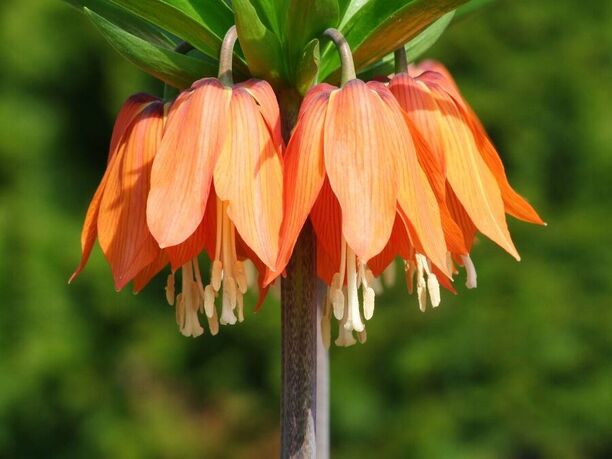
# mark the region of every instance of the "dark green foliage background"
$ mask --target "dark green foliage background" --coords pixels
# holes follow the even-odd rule
[[[497,143],[515,186],[535,204],[550,225],[546,229],[510,222],[524,261],[518,264],[486,240],[479,243],[472,254],[479,269],[479,289],[467,292],[459,279],[460,296],[444,295],[442,307],[422,315],[401,281],[379,298],[367,345],[332,350],[332,437],[334,458],[612,458],[612,253],[610,240],[612,156],[612,3],[601,0],[545,0],[536,2],[503,0],[453,24],[430,54],[445,60]],[[223,329],[220,337],[191,340],[179,336],[159,279],[138,296],[113,291],[109,271],[98,249],[82,277],[70,288],[65,282],[78,260],[80,227],[87,204],[103,171],[113,117],[124,97],[144,89],[159,93],[162,87],[124,62],[102,40],[83,16],[58,1],[6,0],[0,4],[0,342],[0,458],[275,458],[278,449],[279,313],[277,300],[269,300],[259,315],[249,314],[244,325]]]

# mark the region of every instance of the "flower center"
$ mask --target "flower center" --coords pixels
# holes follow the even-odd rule
[[[375,302],[375,294],[372,284],[374,280],[373,275],[366,265],[358,260],[352,249],[348,246],[343,238],[341,244],[341,257],[339,271],[333,276],[331,284],[328,290],[327,301],[323,321],[330,321],[332,309],[334,317],[340,322],[339,335],[335,343],[339,346],[350,346],[356,343],[353,332],[357,332],[359,342],[365,342],[366,338],[365,326],[361,316],[362,309],[365,320],[369,320],[373,317]],[[324,330],[329,330],[329,324],[322,324]],[[361,287],[361,300],[362,306],[360,306],[359,287]]]
[[[238,260],[236,249],[235,228],[227,214],[228,203],[217,199],[217,220],[216,237],[215,258],[212,263],[211,276],[211,282],[205,289],[206,296],[205,309],[207,315],[214,310],[214,300],[221,289],[223,293],[222,302],[222,309],[220,321],[222,325],[231,324],[244,321],[243,296],[247,290],[247,280],[243,262]]]
[[[412,294],[415,286],[414,279],[416,273],[416,291],[420,310],[425,312],[427,304],[427,293],[429,293],[429,298],[431,303],[434,308],[439,306],[441,300],[440,293],[440,286],[437,278],[431,269],[431,263],[424,254],[416,253],[413,260],[404,260],[407,285],[409,293]]]
[[[181,267],[182,277],[181,293],[175,296],[175,278],[172,272],[168,277],[166,288],[166,297],[169,304],[176,305],[176,318],[182,335],[195,337],[201,335],[204,331],[200,325],[197,313],[204,313],[208,320],[210,330],[212,335],[217,335],[220,325],[234,324],[244,320],[243,296],[247,290],[247,278],[243,262],[238,260],[236,248],[235,229],[227,214],[228,205],[217,198],[217,210],[215,255],[211,269],[211,279],[209,285],[203,286],[197,256]],[[222,290],[222,304],[221,317],[219,318],[215,305],[215,299]]]

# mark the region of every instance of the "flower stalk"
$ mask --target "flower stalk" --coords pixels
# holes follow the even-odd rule
[[[232,26],[227,32],[223,40],[220,53],[218,79],[226,86],[230,88],[233,84],[232,66],[233,58],[233,49],[238,37],[237,34],[236,26]]]
[[[406,52],[404,46],[395,50],[394,54],[395,74],[402,73],[406,73],[408,70],[408,64]]]
[[[344,36],[335,28],[328,28],[323,33],[324,36],[332,40],[338,51],[341,63],[341,84],[342,86],[348,82],[356,78],[356,73],[353,59],[350,47]]]

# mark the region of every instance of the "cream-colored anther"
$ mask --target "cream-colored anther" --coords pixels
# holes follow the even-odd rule
[[[375,305],[375,290],[370,286],[372,281],[374,280],[373,274],[370,270],[365,268],[365,264],[359,262],[359,270],[362,289],[364,319],[369,320],[373,317]]]
[[[339,333],[337,339],[335,340],[335,344],[340,347],[347,347],[357,344],[352,331],[346,329],[345,325],[348,319],[348,302],[345,306],[345,310],[343,316],[343,318],[339,325]]]
[[[199,322],[198,315],[198,311],[200,307],[200,295],[197,283],[193,279],[192,263],[190,261],[182,266],[182,289],[177,311],[177,321],[179,324],[180,332],[185,336],[189,336],[196,337],[201,335],[204,331]]]
[[[213,261],[211,271],[211,285],[215,292],[219,291],[221,287],[222,278],[223,270],[223,266],[220,260],[217,259]]]
[[[216,315],[215,306],[214,301],[215,303],[215,293],[213,288],[210,284],[205,287],[204,291],[203,300],[205,315],[210,319]]]
[[[236,302],[237,302],[238,322],[241,322],[240,323],[244,321],[244,302],[242,293],[238,292],[237,295]]]
[[[357,334],[357,338],[360,344],[364,344],[367,340],[367,333],[365,327],[364,330],[362,332],[358,332]]]
[[[232,277],[226,277],[223,282],[222,314],[221,315],[220,322],[223,326],[228,324],[232,325],[236,323],[237,319],[233,311],[236,305],[236,297],[235,284]]]
[[[169,305],[173,306],[175,302],[175,281],[174,272],[172,272],[168,275],[165,290],[166,299]]]
[[[216,310],[213,309],[214,312],[213,316],[208,318],[208,322],[210,331],[212,336],[214,336],[218,334],[219,330],[219,321],[218,316]]]
[[[345,300],[344,296],[342,292],[342,284],[340,278],[340,273],[337,273],[333,276],[331,285],[329,289],[329,294],[330,300],[333,306],[333,310],[334,316],[338,321],[342,320],[344,313],[344,306]]]
[[[245,269],[243,262],[236,260],[233,267],[233,272],[239,291],[243,294],[247,293],[248,284]]]
[[[356,256],[350,247],[347,247],[347,289],[348,317],[344,327],[348,330],[353,330],[360,332],[364,330],[364,325],[361,319],[357,287],[357,277]]]
[[[427,290],[426,283],[424,275],[424,265],[421,259],[420,260],[421,255],[417,254],[416,257],[416,272],[417,270],[416,279],[416,283],[417,297],[419,305],[419,309],[423,312],[426,310],[427,298]]]
[[[469,255],[461,255],[461,259],[464,265],[467,275],[466,284],[465,284],[468,289],[472,289],[477,287],[477,274],[475,266]]]

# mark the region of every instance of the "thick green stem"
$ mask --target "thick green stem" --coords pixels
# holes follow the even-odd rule
[[[308,222],[301,232],[286,270],[286,277],[282,280],[281,295],[281,328],[282,373],[281,398],[281,459],[328,459],[328,369],[327,352],[323,344],[320,323],[325,295],[325,287],[316,275],[316,250],[314,229]],[[301,99],[296,92],[283,92],[278,95],[283,123],[283,134],[287,142],[295,124]]]
[[[227,32],[223,40],[220,53],[219,62],[219,68],[218,79],[226,86],[232,86],[233,84],[232,66],[234,45],[238,37],[236,26],[232,26]]]
[[[408,64],[406,52],[404,46],[395,50],[394,54],[395,72],[396,74],[401,73],[408,73]]]
[[[341,85],[345,84],[349,81],[356,79],[356,73],[353,59],[350,47],[343,35],[336,29],[332,28],[328,28],[323,33],[323,35],[331,39],[337,48],[341,62]]]

